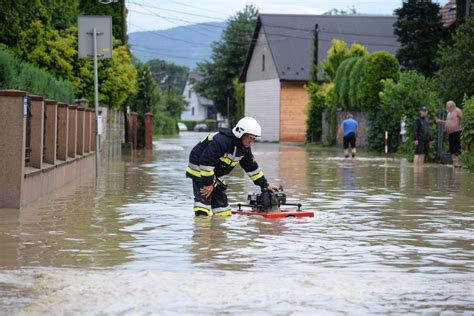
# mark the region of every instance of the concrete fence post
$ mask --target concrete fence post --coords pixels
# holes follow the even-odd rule
[[[57,140],[57,108],[58,102],[55,100],[46,100],[46,110],[45,133],[45,153],[44,162],[52,165],[56,165]]]
[[[60,160],[67,161],[68,151],[68,144],[69,120],[69,116],[68,105],[64,103],[58,103],[58,129],[57,127],[58,135],[58,146],[57,159]]]
[[[82,156],[84,153],[85,131],[85,114],[84,116],[85,110],[86,109],[78,107],[77,110],[77,139],[76,154]]]
[[[31,149],[30,160],[30,166],[38,169],[42,169],[43,157],[44,118],[44,106],[44,97],[40,96],[34,96],[30,96],[31,104],[31,126],[30,145]]]
[[[92,109],[88,108],[86,108],[84,112],[84,127],[85,125],[84,134],[84,152],[87,153],[91,152],[91,136],[92,138],[91,131],[91,117]]]
[[[130,139],[132,144],[132,148],[135,149],[139,148],[138,147],[137,130],[138,126],[138,113],[134,112],[131,112],[130,115]]]
[[[68,109],[69,115],[68,113],[69,118],[68,131],[68,157],[73,158],[77,157],[76,156],[77,140],[77,106],[73,105],[70,105]]]
[[[27,92],[15,90],[0,90],[0,123],[2,127],[2,131],[0,134],[0,147],[2,152],[0,156],[0,208],[19,208],[21,199],[21,191],[24,179],[25,161],[26,123],[26,116],[24,104]]]
[[[145,114],[145,149],[148,150],[152,150],[153,148],[153,114],[149,112]]]

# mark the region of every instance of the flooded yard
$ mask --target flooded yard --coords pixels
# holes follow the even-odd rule
[[[229,218],[194,218],[191,181],[183,176],[189,151],[205,134],[188,132],[174,138],[156,140],[154,152],[121,155],[115,154],[103,164],[99,181],[85,180],[23,210],[0,210],[0,315],[74,314],[93,315],[116,314],[241,314],[262,315],[418,314],[435,315],[474,315],[474,174],[442,165],[427,164],[422,172],[416,172],[406,160],[361,154],[354,159],[344,159],[340,148],[306,148],[289,144],[255,143],[252,150],[271,184],[282,184],[290,202],[301,202],[304,210],[314,211],[315,218],[290,218],[270,220],[264,218],[235,215]],[[246,203],[247,194],[259,191],[238,166],[227,179],[230,204]]]

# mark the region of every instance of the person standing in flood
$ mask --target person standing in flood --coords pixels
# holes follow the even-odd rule
[[[352,158],[355,158],[356,152],[356,139],[359,133],[359,122],[354,119],[352,114],[348,113],[345,120],[341,124],[338,130],[336,139],[338,142],[342,133],[343,137],[343,142],[344,154],[345,158],[349,158],[349,151],[348,149],[350,144],[352,151]]]
[[[457,160],[457,156],[461,153],[461,123],[462,111],[458,108],[454,102],[450,100],[446,104],[446,110],[448,113],[445,121],[436,117],[436,124],[444,124],[445,132],[448,133],[449,147],[450,152],[454,167],[458,166]]]
[[[428,114],[428,110],[426,106],[422,106],[420,109],[419,116],[415,120],[413,131],[415,147],[414,164],[414,168],[423,167],[425,155],[427,155],[430,147],[430,143],[432,138],[431,135],[430,128],[427,117]]]

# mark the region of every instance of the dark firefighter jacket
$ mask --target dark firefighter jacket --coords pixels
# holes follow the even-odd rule
[[[218,178],[231,172],[237,164],[240,164],[247,174],[255,184],[263,188],[268,187],[268,183],[263,173],[254,158],[250,148],[243,147],[239,139],[235,137],[230,129],[220,129],[219,132],[210,134],[201,140],[191,151],[189,158],[189,163],[186,172],[186,176],[194,179],[202,181],[204,186],[215,185],[215,178]]]

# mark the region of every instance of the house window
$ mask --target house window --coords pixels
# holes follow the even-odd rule
[[[193,106],[192,108],[192,116],[196,115],[195,114],[195,110]]]
[[[262,72],[266,71],[265,70],[265,54],[262,54]]]
[[[192,91],[190,88],[188,91],[188,99],[191,99],[191,95]]]

